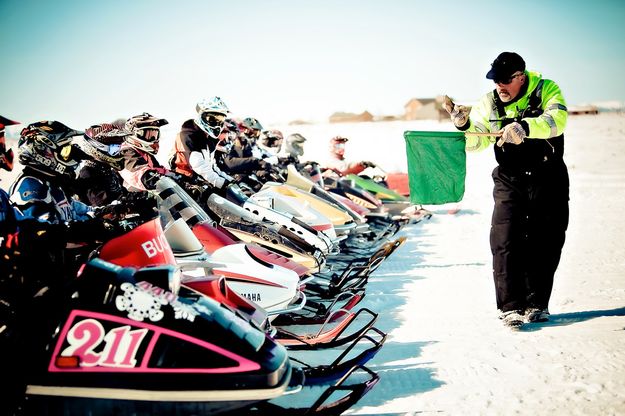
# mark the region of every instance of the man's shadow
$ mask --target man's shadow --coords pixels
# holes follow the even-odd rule
[[[558,314],[552,314],[549,321],[540,323],[525,324],[522,329],[525,331],[535,331],[545,327],[563,326],[585,321],[596,318],[614,316],[625,316],[625,307],[615,308],[617,309],[574,312]]]

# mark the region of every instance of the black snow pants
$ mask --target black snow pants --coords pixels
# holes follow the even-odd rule
[[[528,170],[508,172],[500,166],[496,167],[492,174],[494,182],[494,207],[491,225],[490,241],[493,258],[493,271],[496,294],[497,308],[502,311],[523,310],[529,307],[547,308],[552,290],[554,275],[559,263],[569,219],[569,181],[567,167],[562,160],[541,163],[539,167]]]

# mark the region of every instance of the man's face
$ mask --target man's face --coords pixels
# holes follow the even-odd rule
[[[510,78],[503,80],[494,80],[496,86],[496,90],[500,98],[504,103],[509,102],[516,98],[526,80],[526,76],[523,72],[517,71]]]
[[[342,159],[344,157],[345,149],[345,142],[336,142],[332,144],[332,149],[334,154],[340,158]]]

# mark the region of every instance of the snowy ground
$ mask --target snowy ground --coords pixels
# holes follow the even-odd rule
[[[492,205],[490,171],[494,165],[492,150],[468,156],[467,190],[459,213],[450,216],[442,207],[429,207],[436,212],[432,219],[402,230],[408,240],[376,272],[367,287],[367,296],[361,305],[381,313],[376,326],[390,334],[385,345],[368,366],[380,374],[381,382],[348,413],[354,414],[549,415],[625,415],[625,223],[620,217],[625,200],[625,119],[621,114],[571,117],[567,128],[565,156],[571,175],[571,222],[550,305],[552,319],[548,323],[534,324],[519,332],[507,330],[496,317],[488,235]],[[406,170],[403,130],[452,130],[451,124],[425,121],[282,127],[285,133],[299,132],[308,138],[306,158],[322,159],[329,138],[338,134],[350,137],[346,153],[354,158],[375,161],[388,171]],[[6,189],[10,183],[9,175],[3,172],[1,186]],[[165,138],[161,157],[166,154],[170,146]]]

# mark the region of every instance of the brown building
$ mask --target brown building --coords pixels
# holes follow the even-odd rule
[[[367,111],[362,112],[364,113],[359,114],[340,112],[333,113],[329,118],[330,123],[355,122],[366,122],[373,121],[373,115]]]
[[[435,98],[411,98],[404,106],[405,111],[404,116],[404,120],[440,120],[448,116],[444,109],[442,109],[443,96],[439,96]]]

